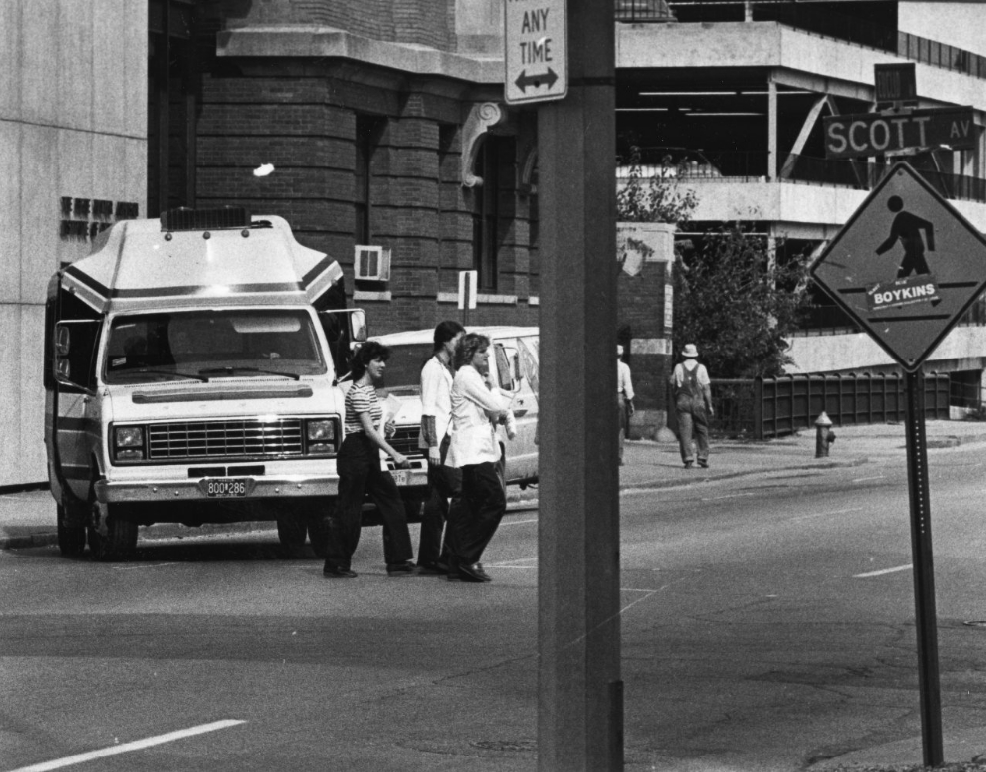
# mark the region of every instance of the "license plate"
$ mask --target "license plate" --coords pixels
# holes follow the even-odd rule
[[[397,486],[406,486],[410,484],[411,480],[411,471],[406,469],[396,469],[391,471],[391,474],[394,479]]]
[[[240,478],[224,478],[220,479],[209,479],[203,480],[200,485],[208,497],[225,498],[243,497],[247,496],[249,487],[249,480]]]

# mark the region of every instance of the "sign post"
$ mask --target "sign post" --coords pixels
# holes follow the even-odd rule
[[[934,576],[929,485],[927,458],[923,372],[906,372],[906,437],[911,526],[911,541],[916,617],[917,649],[919,665],[919,693],[923,743],[923,759],[925,766],[939,766],[944,762],[943,747],[935,587]]]
[[[922,365],[986,287],[986,238],[905,162],[894,165],[809,269],[814,280],[907,372],[907,451],[921,708],[925,766],[938,766],[943,760],[937,634]]]
[[[468,328],[468,322],[469,310],[474,310],[477,306],[477,294],[478,272],[475,270],[459,271],[458,300],[458,308],[463,311],[463,326]]]

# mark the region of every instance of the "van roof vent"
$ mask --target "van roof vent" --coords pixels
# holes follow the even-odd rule
[[[251,216],[245,207],[237,206],[226,206],[222,207],[197,209],[185,207],[176,208],[165,211],[160,217],[162,230],[168,232],[231,229],[248,227],[252,225]]]

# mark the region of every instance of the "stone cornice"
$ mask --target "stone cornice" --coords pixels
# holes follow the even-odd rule
[[[222,57],[339,58],[392,69],[411,74],[453,78],[478,84],[495,84],[504,82],[504,66],[502,57],[479,57],[447,52],[424,46],[383,41],[362,37],[333,27],[291,26],[252,26],[219,32],[217,36],[217,55]]]

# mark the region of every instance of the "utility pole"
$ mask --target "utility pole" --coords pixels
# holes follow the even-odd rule
[[[610,772],[623,769],[623,687],[620,677],[619,475],[617,449],[616,367],[615,102],[615,26],[613,0],[567,0],[568,95],[563,100],[538,105],[541,284],[541,348],[539,584],[539,682],[538,769],[542,772]]]

